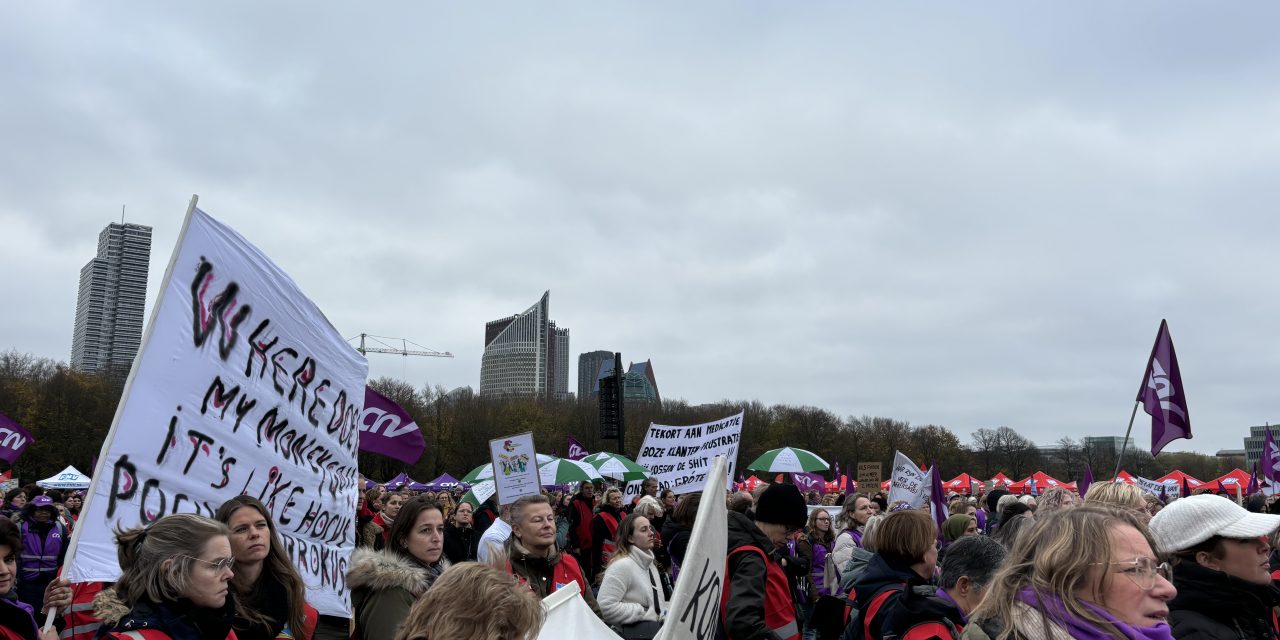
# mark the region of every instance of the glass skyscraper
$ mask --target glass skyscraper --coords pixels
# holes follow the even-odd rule
[[[486,323],[485,348],[482,358],[479,394],[483,396],[508,394],[544,396],[565,399],[568,395],[569,329],[557,327],[549,318],[549,290],[538,302],[520,314]]]

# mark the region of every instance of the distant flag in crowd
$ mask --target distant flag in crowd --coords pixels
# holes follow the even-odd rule
[[[22,426],[3,414],[0,414],[0,459],[5,461],[12,465],[35,440]]]
[[[1247,485],[1246,492],[1247,495],[1252,495],[1258,492],[1259,488],[1258,466],[1255,462],[1254,468],[1251,474],[1249,484]]]
[[[1225,494],[1230,494],[1225,485],[1220,479],[1218,482],[1218,491]]]
[[[834,476],[833,476],[835,480],[839,481],[841,477],[840,470],[840,466],[838,461],[835,461],[834,464]]]
[[[1192,438],[1185,393],[1175,352],[1166,321],[1162,319],[1140,390],[1136,400],[1142,402],[1145,410],[1152,418],[1152,437],[1151,454],[1156,456],[1171,440]]]
[[[1189,482],[1185,474],[1182,479],[1182,486],[1181,497],[1187,497],[1193,494],[1190,487]]]
[[[1167,491],[1165,486],[1162,482],[1159,495],[1160,502],[1165,504],[1168,500],[1167,495]]]
[[[930,499],[932,507],[934,518],[937,525],[937,533],[939,541],[943,541],[943,525],[949,515],[945,495],[943,491],[941,476],[936,460],[933,460],[933,465],[930,472],[931,476],[931,494]]]
[[[1280,464],[1280,451],[1277,447],[1269,428],[1267,426],[1263,450],[1258,465],[1261,475],[1262,490],[1269,495],[1274,495],[1280,488],[1280,472],[1277,468]]]
[[[856,485],[855,478],[853,471],[856,467],[847,463],[845,464],[846,475],[846,480],[845,495],[851,495],[855,493],[860,489]],[[862,488],[866,495],[870,496],[878,487],[873,488]]]
[[[567,440],[567,459],[575,461],[580,460],[588,456],[588,450],[574,437],[570,435]]]
[[[1093,482],[1091,466],[1086,462],[1082,478],[1078,485],[1078,491],[1081,496],[1085,495],[1089,487]]]

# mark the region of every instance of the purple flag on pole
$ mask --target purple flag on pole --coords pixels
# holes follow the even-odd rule
[[[838,482],[840,478],[840,466],[837,460],[834,464],[834,479]]]
[[[585,458],[588,454],[587,449],[570,434],[567,441],[567,457],[569,460],[576,461]]]
[[[1182,488],[1181,497],[1187,497],[1192,495],[1191,488],[1188,481],[1186,476],[1184,475],[1182,482]]]
[[[1145,410],[1152,418],[1152,456],[1156,455],[1171,441],[1177,439],[1191,439],[1192,435],[1185,395],[1178,364],[1166,321],[1162,320],[1137,399],[1142,402]]]
[[[0,459],[5,460],[11,465],[23,454],[29,444],[36,440],[21,426],[6,416],[0,413]]]
[[[817,490],[821,492],[825,487],[825,479],[822,474],[814,473],[805,473],[791,472],[792,483],[803,493],[813,490]]]
[[[421,457],[425,448],[425,443],[420,429],[411,416],[400,406],[371,388],[367,387],[364,410],[360,417],[360,430],[359,449],[393,458],[409,464],[415,464]]]
[[[1268,427],[1266,433],[1263,450],[1259,461],[1258,468],[1261,473],[1262,488],[1268,495],[1273,494],[1280,484],[1280,452]]]
[[[1166,486],[1162,482],[1159,495],[1159,499],[1163,504],[1168,502]]]
[[[1089,487],[1093,482],[1093,478],[1090,465],[1086,463],[1082,478],[1078,485],[1078,494],[1083,497],[1086,493]]]
[[[930,498],[934,517],[937,525],[937,536],[940,542],[943,540],[943,525],[949,515],[939,470],[935,459],[931,471],[931,494]]]
[[[1259,488],[1258,466],[1255,462],[1255,466],[1251,474],[1249,483],[1246,489],[1246,495],[1252,495],[1258,492]]]
[[[845,495],[851,495],[861,490],[865,495],[870,496],[874,494],[878,487],[855,487],[855,481],[856,479],[851,472],[855,467],[846,463],[845,468],[845,474],[846,478],[845,487]]]

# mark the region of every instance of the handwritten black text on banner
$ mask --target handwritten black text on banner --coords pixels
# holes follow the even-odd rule
[[[711,468],[711,461],[718,454],[726,457],[726,477],[730,482],[735,469],[744,414],[740,413],[718,421],[689,426],[670,426],[651,424],[636,462],[648,469],[658,480],[661,488],[669,488],[678,494],[702,491]],[[640,483],[634,483],[626,488],[628,496],[638,494]]]

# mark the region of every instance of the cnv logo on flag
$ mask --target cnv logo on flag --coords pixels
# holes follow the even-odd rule
[[[1166,371],[1158,359],[1153,359],[1151,363],[1152,367],[1152,372],[1148,382],[1148,388],[1154,390],[1160,401],[1160,406],[1163,411],[1173,413],[1184,419],[1186,415],[1180,407],[1170,401],[1176,391]]]

